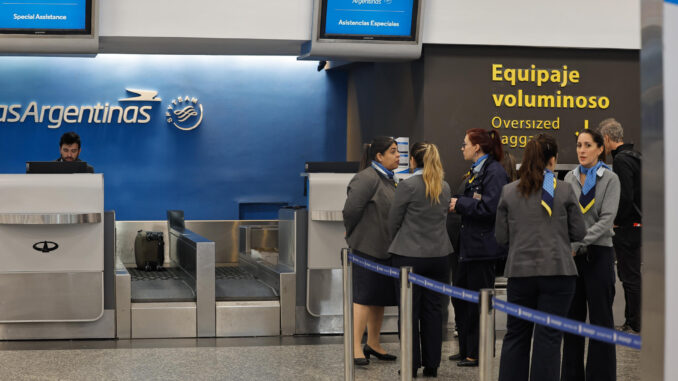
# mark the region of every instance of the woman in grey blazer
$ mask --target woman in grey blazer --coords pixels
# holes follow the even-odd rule
[[[555,138],[546,134],[539,134],[527,143],[519,172],[520,180],[512,182],[503,188],[498,206],[495,224],[495,235],[498,243],[510,247],[504,274],[508,277],[507,298],[509,302],[560,316],[566,316],[574,293],[577,272],[570,248],[571,243],[582,239],[586,233],[583,219],[573,190],[569,183],[557,181],[554,173],[558,149]],[[499,381],[560,380],[560,344],[563,336],[560,331],[523,320],[512,316],[508,316],[506,334],[504,338],[500,363]],[[533,349],[530,371],[530,349],[532,344]]]
[[[391,262],[388,246],[391,241],[388,231],[387,221],[396,186],[393,170],[398,169],[399,155],[395,139],[388,137],[377,137],[365,149],[363,156],[362,170],[352,178],[347,189],[347,197],[343,210],[343,219],[346,231],[346,241],[354,254],[374,262],[389,266]],[[385,352],[380,343],[380,334],[384,313],[384,306],[397,305],[396,285],[393,279],[358,266],[353,266],[354,352],[356,365],[369,365],[369,357],[373,355],[381,360],[394,361],[396,357]],[[366,345],[362,348],[360,346],[366,327],[368,336]]]
[[[603,163],[605,157],[603,137],[597,131],[587,130],[580,131],[577,141],[577,153],[580,165],[566,174],[565,181],[572,185],[585,220],[586,236],[572,246],[579,275],[577,279],[576,289],[568,317],[575,320],[586,321],[588,311],[589,323],[614,329],[612,306],[615,293],[614,254],[612,238],[613,234],[613,225],[620,199],[620,182],[617,175]],[[566,381],[582,380],[609,381],[616,380],[616,359],[615,346],[595,340],[589,340],[586,366],[584,366],[585,338],[570,334],[564,334],[563,359],[561,380]]]
[[[449,255],[453,250],[446,229],[446,221],[451,194],[449,185],[443,180],[444,175],[437,147],[430,143],[414,143],[410,153],[410,166],[414,171],[413,176],[399,183],[389,215],[389,230],[393,240],[389,248],[393,265],[397,267],[412,266],[415,273],[447,284],[449,275]],[[436,377],[441,358],[442,332],[442,303],[440,295],[433,291],[414,285],[413,290],[412,320],[413,324],[413,372],[415,377],[419,367],[424,366],[423,374],[427,377]]]

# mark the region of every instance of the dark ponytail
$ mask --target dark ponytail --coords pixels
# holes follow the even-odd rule
[[[556,140],[552,135],[541,133],[535,136],[527,142],[521,166],[518,172],[520,180],[519,179],[518,188],[520,192],[524,197],[528,197],[532,194],[539,191],[542,187],[544,179],[544,171],[549,160],[553,157],[557,157],[558,149]]]
[[[378,136],[373,139],[371,143],[365,144],[363,147],[363,153],[361,158],[360,167],[360,171],[370,166],[372,161],[375,160],[377,153],[385,154],[392,145],[396,143],[395,139],[391,137],[382,136]]]
[[[495,161],[501,162],[504,158],[500,134],[495,129],[486,130],[478,128],[466,130],[466,136],[467,134],[472,145],[478,144],[483,152],[483,153],[491,155]]]

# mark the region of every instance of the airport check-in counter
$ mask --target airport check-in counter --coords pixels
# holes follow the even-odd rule
[[[13,175],[0,175],[0,192],[2,199],[0,206],[0,290],[0,340],[33,339],[115,338],[115,302],[113,284],[114,238],[114,213],[103,211],[103,176],[99,174],[43,174]]]
[[[278,222],[274,220],[247,221],[217,220],[183,221],[183,230],[165,221],[117,221],[117,247],[119,262],[116,274],[119,305],[118,338],[165,337],[219,337],[292,335],[295,330],[284,325],[295,319],[282,317],[293,313],[293,299],[295,277],[293,264],[278,255]],[[140,229],[148,231],[161,231],[166,238],[165,270],[154,272],[136,270],[133,251],[135,234]],[[124,306],[125,292],[130,301],[128,309]]]

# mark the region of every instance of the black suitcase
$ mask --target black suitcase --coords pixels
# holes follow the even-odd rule
[[[137,269],[147,271],[157,271],[161,270],[164,262],[164,241],[162,232],[154,232],[139,230],[137,233],[134,246],[135,258]]]

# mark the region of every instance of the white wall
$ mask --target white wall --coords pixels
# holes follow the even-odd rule
[[[117,37],[163,37],[196,38],[259,39],[302,40],[310,38],[312,7],[312,0],[195,0],[191,1],[181,0],[100,0],[100,36]]]
[[[602,48],[640,49],[640,0],[571,0],[565,1],[545,0],[425,0],[427,5],[424,20],[424,42],[440,44],[507,45]]]
[[[665,224],[664,228],[665,246],[665,297],[664,380],[674,380],[678,372],[678,345],[678,299],[678,279],[675,275],[678,271],[678,258],[675,254],[675,249],[678,245],[678,200],[673,196],[678,185],[678,179],[675,175],[675,168],[669,165],[678,161],[678,150],[670,149],[667,142],[675,142],[678,136],[678,82],[678,4],[671,4],[666,0],[663,11],[663,59],[664,71],[663,75],[664,103],[664,153],[665,157],[664,166]]]
[[[546,0],[423,0],[425,4],[423,37],[424,43],[445,44],[502,45],[640,49],[640,0],[570,0],[566,1]],[[190,39],[256,40],[278,41],[289,47],[289,41],[295,42],[289,54],[298,54],[297,46],[310,38],[313,0],[100,0],[100,37],[113,41],[128,38],[179,38],[177,44],[190,43]],[[253,44],[252,54],[266,54],[269,44]]]

